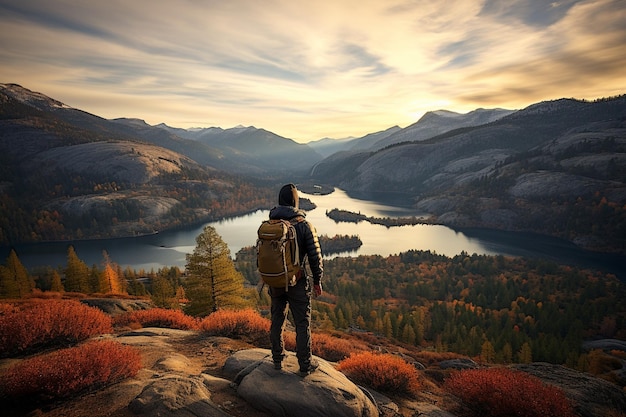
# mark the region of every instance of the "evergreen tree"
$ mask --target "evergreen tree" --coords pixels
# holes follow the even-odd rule
[[[496,353],[493,344],[488,340],[482,344],[482,345],[480,357],[481,362],[484,363],[494,363],[495,361]]]
[[[137,296],[143,296],[147,294],[147,291],[144,284],[137,279],[136,276],[132,275],[129,279],[128,292],[130,295]]]
[[[518,354],[518,362],[523,364],[527,364],[532,362],[532,350],[529,344],[530,343],[525,342],[522,346],[520,351]]]
[[[206,226],[203,231],[196,239],[197,246],[192,254],[188,254],[186,268],[188,276],[185,287],[187,298],[189,302],[186,308],[187,313],[194,316],[205,316],[221,308],[231,307],[232,308],[243,307],[246,303],[244,296],[243,276],[236,270],[227,245],[212,226]]]
[[[67,263],[65,273],[65,290],[69,292],[73,292],[90,293],[90,283],[89,285],[90,272],[89,268],[83,261],[79,259],[72,245],[68,246]]]
[[[31,294],[35,287],[34,280],[29,276],[28,272],[19,259],[16,252],[12,249],[6,261],[6,267],[4,266],[0,268],[0,298],[24,298]]]
[[[89,280],[89,284],[90,292],[104,294],[107,288],[106,279],[104,273],[100,270],[96,264],[93,264],[90,269]]]
[[[126,289],[124,284],[123,286],[123,277],[120,275],[118,275],[118,271],[119,267],[111,262],[108,253],[105,251],[103,251],[104,264],[104,268],[102,274],[103,278],[102,280],[105,288],[101,288],[101,292],[105,293],[116,294],[126,294]]]
[[[52,274],[51,285],[50,291],[56,292],[60,292],[60,293],[64,292],[64,288],[62,283],[60,274],[55,270]]]
[[[175,290],[166,278],[162,277],[161,275],[157,275],[152,281],[152,286],[151,299],[154,304],[158,307],[163,308],[170,308],[174,307],[175,295]]]

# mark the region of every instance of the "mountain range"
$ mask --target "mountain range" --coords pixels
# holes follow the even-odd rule
[[[43,240],[76,237],[77,229],[90,234],[89,218],[102,218],[98,230],[114,229],[113,220],[128,226],[109,233],[126,233],[148,213],[154,219],[170,218],[162,227],[269,205],[273,199],[268,184],[285,179],[339,186],[349,192],[371,193],[381,191],[404,194],[434,222],[460,228],[477,227],[536,232],[568,239],[586,248],[626,254],[626,96],[620,96],[590,102],[568,98],[538,103],[521,110],[480,109],[464,114],[443,110],[431,111],[406,129],[396,126],[358,138],[322,139],[304,145],[257,127],[179,129],[163,124],[152,126],[139,119],[108,120],[71,107],[54,99],[14,84],[0,84],[0,187],[6,201],[2,209],[6,213],[0,243],[30,240]],[[55,228],[54,233],[33,230],[32,221]],[[243,185],[252,191],[236,198],[233,190]],[[83,218],[79,225],[67,226],[68,219]],[[253,196],[255,188],[262,197]]]

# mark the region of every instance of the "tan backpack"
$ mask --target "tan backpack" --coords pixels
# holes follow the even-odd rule
[[[300,263],[299,249],[295,227],[290,221],[273,219],[264,221],[258,229],[257,250],[257,267],[262,279],[264,283],[271,287],[288,289],[288,287],[294,285],[302,274],[302,267]],[[296,223],[302,219],[295,219]]]

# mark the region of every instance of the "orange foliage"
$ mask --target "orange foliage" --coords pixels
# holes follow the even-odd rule
[[[33,300],[33,301],[10,306],[4,305],[0,309],[0,357],[4,357],[31,352],[41,349],[78,343],[93,336],[112,332],[112,319],[100,310],[71,300]]]
[[[137,329],[136,324],[145,327],[156,327],[177,329],[186,330],[193,330],[198,328],[198,320],[185,314],[179,310],[174,310],[159,308],[154,308],[146,310],[141,310],[125,313],[114,318],[113,323],[118,326],[129,326]]]
[[[111,341],[92,341],[76,347],[64,349],[22,361],[8,368],[0,381],[0,390],[3,394],[16,401],[32,400],[41,401],[53,400],[59,398],[66,398],[88,389],[96,389],[136,375],[141,367],[141,356],[134,348]]]
[[[337,368],[355,382],[372,388],[378,391],[390,393],[394,393],[415,394],[420,387],[419,379],[417,370],[412,366],[399,357],[388,354],[376,354],[369,352],[354,354],[348,358],[340,362]]]
[[[431,365],[442,361],[447,360],[462,358],[466,358],[466,356],[451,352],[447,352],[425,351],[425,350],[413,354],[412,356],[421,363],[425,365]]]
[[[488,417],[505,417],[514,415],[520,417],[574,417],[572,405],[560,388],[545,384],[538,378],[523,372],[504,368],[490,368],[488,369],[477,369],[460,371],[453,374],[444,384],[444,388],[461,399],[464,403],[478,415]]]
[[[258,312],[252,309],[246,309],[242,310],[219,310],[207,316],[200,321],[200,330],[208,333],[211,335],[215,335],[238,338],[247,337],[254,339],[262,338],[267,339],[269,334],[270,320],[262,317]]]
[[[283,331],[283,335],[285,347],[286,350],[292,351],[296,351],[296,333],[292,331]]]
[[[348,357],[353,353],[362,352],[368,350],[367,346],[361,342],[354,340],[349,340],[331,336],[331,335],[323,333],[314,333],[312,336],[312,353],[329,361],[337,362]]]
[[[329,361],[336,362],[344,359],[348,357],[353,353],[363,352],[368,350],[367,345],[361,341],[338,338],[325,333],[311,333],[311,349],[313,354]],[[296,334],[292,331],[284,331],[283,336],[286,350],[291,351],[296,351]]]

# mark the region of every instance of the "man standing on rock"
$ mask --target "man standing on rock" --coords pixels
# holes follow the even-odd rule
[[[283,330],[288,306],[292,313],[296,330],[296,354],[299,364],[299,375],[305,376],[315,371],[319,365],[317,361],[312,359],[311,346],[311,286],[304,267],[302,276],[294,285],[287,289],[270,287],[269,292],[271,299],[271,318],[270,339],[274,364],[275,369],[281,369],[285,354],[284,347]],[[323,260],[316,230],[305,218],[306,214],[299,209],[299,198],[295,184],[287,184],[280,189],[279,196],[279,204],[270,211],[269,218],[287,220],[293,224],[296,230],[297,240],[300,251],[300,264],[303,265],[306,256],[313,276],[313,290],[316,297],[322,294],[321,280],[323,275]]]

